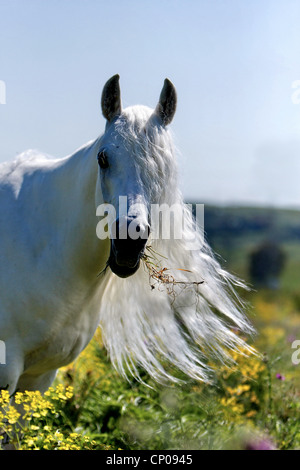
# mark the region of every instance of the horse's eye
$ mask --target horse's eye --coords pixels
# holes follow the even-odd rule
[[[109,167],[107,156],[104,150],[103,150],[99,152],[97,157],[98,161],[98,163],[101,169],[105,169]]]

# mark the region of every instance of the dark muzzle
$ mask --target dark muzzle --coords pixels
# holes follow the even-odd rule
[[[111,244],[110,257],[108,263],[113,272],[120,277],[125,278],[130,276],[136,272],[139,268],[140,260],[143,255],[150,231],[150,227],[147,223],[146,227],[140,225],[132,218],[127,218],[125,228],[124,226],[124,221],[121,228],[118,218],[115,223],[114,238],[111,239]]]

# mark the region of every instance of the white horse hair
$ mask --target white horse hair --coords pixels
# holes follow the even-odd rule
[[[139,366],[158,380],[165,378],[176,380],[166,364],[172,364],[194,379],[209,380],[210,370],[207,363],[210,358],[225,360],[229,350],[244,348],[245,344],[238,331],[248,334],[253,331],[243,312],[243,306],[235,292],[235,286],[242,286],[241,282],[220,267],[197,226],[191,211],[185,204],[178,188],[176,154],[168,124],[172,121],[176,107],[176,90],[167,78],[155,110],[140,105],[122,110],[118,74],[106,83],[102,96],[102,111],[107,121],[104,134],[66,158],[52,159],[32,151],[25,152],[14,162],[1,164],[0,172],[1,230],[0,311],[0,340],[6,344],[6,364],[0,364],[0,387],[8,387],[11,393],[17,390],[46,390],[54,379],[57,369],[73,361],[87,345],[100,324],[104,342],[113,363],[122,374],[139,376]],[[124,227],[134,220],[142,233],[147,233],[145,241],[101,240],[95,235],[98,218],[95,210],[100,204],[109,203],[118,209],[119,196],[128,196],[128,214],[113,223]],[[149,204],[176,205],[175,222],[184,214],[184,230],[182,239],[157,239],[149,217]],[[158,268],[167,268],[176,281],[171,285],[154,284],[143,258],[147,253],[146,242],[157,255]],[[190,236],[195,234],[199,249],[189,250]]]

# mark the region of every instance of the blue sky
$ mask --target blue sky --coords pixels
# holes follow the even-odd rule
[[[178,108],[172,127],[180,154],[181,186],[185,197],[203,202],[300,206],[300,104],[292,100],[294,82],[300,78],[300,2],[295,0],[115,0],[0,0],[0,79],[6,83],[6,104],[0,104],[0,161],[11,160],[21,151],[33,147],[51,155],[63,157],[103,132],[105,123],[100,110],[100,98],[103,85],[114,73],[120,73],[123,105],[142,104],[155,107],[165,77],[169,77],[176,86],[178,94]]]

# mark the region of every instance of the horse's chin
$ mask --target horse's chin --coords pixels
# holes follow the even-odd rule
[[[119,265],[114,258],[115,257],[110,257],[109,262],[109,266],[112,272],[119,277],[124,278],[126,278],[132,276],[138,269],[140,264],[140,260],[139,259],[134,267],[130,267],[125,265]]]

